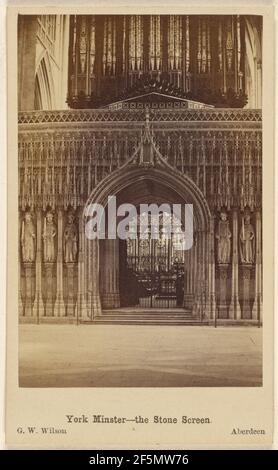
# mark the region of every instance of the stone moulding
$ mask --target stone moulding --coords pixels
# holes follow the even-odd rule
[[[99,109],[101,110],[75,110],[53,111],[38,111],[20,112],[18,115],[18,124],[68,123],[74,123],[107,122],[128,121],[145,122],[145,110],[130,110],[126,111]],[[243,122],[260,123],[262,120],[262,114],[261,110],[241,109],[217,109],[195,110],[188,110],[180,109],[178,110],[150,110],[150,121],[167,122],[171,121],[180,122],[186,121],[191,122]]]

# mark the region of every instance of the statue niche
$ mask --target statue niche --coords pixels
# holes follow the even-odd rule
[[[75,262],[77,258],[78,250],[78,233],[76,225],[74,221],[74,215],[70,212],[67,217],[67,223],[64,231],[63,238],[63,242],[64,260],[66,263]]]
[[[24,216],[24,220],[22,221],[21,234],[21,242],[22,258],[23,262],[33,262],[35,259],[35,246],[36,238],[35,229],[30,212],[26,212]]]
[[[219,264],[228,264],[230,260],[231,246],[231,237],[232,235],[230,230],[229,223],[226,212],[222,211],[220,215],[220,221],[219,221],[216,233],[217,245],[217,260]]]
[[[243,217],[242,224],[240,232],[240,256],[242,264],[251,264],[254,262],[255,254],[255,232],[253,227],[250,221],[250,215],[248,214]]]
[[[56,230],[56,226],[53,219],[54,219],[52,212],[47,212],[46,216],[44,220],[43,239],[44,245],[43,243],[44,251],[44,261],[47,262],[54,262],[55,260],[55,239],[57,231]]]

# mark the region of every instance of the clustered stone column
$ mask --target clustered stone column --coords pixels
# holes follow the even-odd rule
[[[79,243],[78,266],[78,296],[77,301],[76,314],[78,318],[84,318],[87,314],[86,291],[86,287],[85,264],[85,255],[86,257],[85,248],[85,230],[83,218],[83,207],[79,211],[78,217],[79,223],[78,222],[79,238]]]
[[[214,298],[214,285],[212,277],[214,269],[214,260],[212,261],[210,248],[212,244],[213,236],[209,229],[207,230],[195,230],[193,237],[193,244],[191,249],[185,251],[184,255],[184,300],[183,305],[186,310],[191,312],[195,318],[200,320],[210,318],[210,316],[214,314],[215,305]]]
[[[57,229],[55,221],[53,212],[49,210],[46,213],[44,218],[43,231],[42,235],[43,241],[43,257],[44,265],[43,263],[44,280],[45,302],[45,317],[52,317],[54,313],[54,306],[53,302],[55,298],[54,296],[56,288],[56,275],[54,278],[54,270],[57,253],[56,243],[57,235]]]
[[[54,314],[57,318],[65,315],[65,309],[63,293],[63,214],[60,209],[58,212],[58,231],[57,254],[57,292],[54,310]]]
[[[41,236],[42,230],[42,217],[41,210],[38,210],[36,215],[37,219],[36,234],[37,243],[36,250],[36,290],[34,306],[33,314],[36,315],[37,319],[44,315],[44,306],[42,296],[42,240]]]
[[[34,74],[36,63],[36,35],[38,27],[38,17],[35,15],[20,15],[20,18],[18,22],[18,93],[18,104],[19,110],[34,110],[35,98],[35,72]]]
[[[102,260],[100,268],[101,282],[100,289],[102,293],[102,309],[111,309],[120,307],[119,277],[119,239],[108,239],[102,241]]]
[[[22,310],[23,314],[27,317],[32,316],[33,312],[33,305],[35,298],[35,262],[36,240],[36,233],[35,226],[33,221],[32,214],[28,211],[26,211],[23,219],[21,225],[20,241],[21,247],[21,257],[23,265],[24,281],[24,305]]]
[[[77,293],[75,287],[77,284],[77,266],[78,244],[78,226],[75,221],[74,212],[68,211],[67,215],[67,219],[64,230],[63,235],[63,243],[64,259],[66,271],[65,276],[66,280],[67,292],[67,296],[66,315],[69,317],[73,317],[75,313],[77,298]]]
[[[190,251],[191,251],[191,267],[190,272],[191,270],[190,278],[191,276],[192,298],[192,302],[191,309],[195,317],[199,314],[199,298],[197,298],[195,288],[198,282],[198,273],[197,269],[198,257],[198,245],[199,239],[198,234],[199,233],[195,232],[193,238],[193,245]]]
[[[231,300],[229,312],[229,318],[237,320],[241,318],[241,312],[239,303],[238,288],[239,277],[238,276],[238,266],[239,262],[238,249],[238,216],[237,211],[235,208],[232,212],[232,271],[231,294]]]
[[[195,301],[196,310],[196,315],[202,320],[207,317],[207,302],[208,298],[207,291],[207,278],[208,272],[206,272],[208,265],[206,257],[207,257],[207,251],[208,247],[207,240],[209,232],[203,230],[197,231],[197,262],[196,283],[194,288],[195,290],[195,298],[197,302]]]
[[[214,223],[215,225],[214,217],[211,217],[210,224],[209,243],[208,252],[209,274],[209,284],[210,288],[209,295],[209,313],[210,311],[209,317],[212,321],[213,320],[215,319],[216,311],[215,288],[215,261],[214,238]]]
[[[262,228],[261,215],[260,211],[256,211],[256,253],[255,276],[255,299],[253,308],[252,313],[252,318],[262,322],[262,261],[261,244]]]
[[[88,290],[88,319],[92,320],[101,314],[100,289],[99,291],[99,242],[97,239],[89,240],[87,238],[87,254],[89,262],[88,267],[88,272],[87,274],[88,278],[88,282],[87,286]]]
[[[186,250],[185,252],[184,269],[184,308],[188,310],[192,310],[194,295],[194,290],[193,278],[194,274],[192,269],[193,263],[193,257],[194,245],[190,250]]]

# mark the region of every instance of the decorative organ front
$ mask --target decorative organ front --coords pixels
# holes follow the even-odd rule
[[[200,102],[218,107],[243,107],[249,98],[245,95],[244,59],[245,55],[243,38],[246,26],[244,18],[237,15],[213,17],[202,15],[125,15],[80,15],[72,17],[70,31],[69,81],[68,103],[72,108],[96,108],[133,96],[140,95],[147,83],[158,91],[163,89],[163,93]]]

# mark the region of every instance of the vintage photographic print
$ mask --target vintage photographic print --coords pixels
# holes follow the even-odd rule
[[[263,16],[250,14],[53,14],[29,15],[19,14],[17,23],[18,75],[18,258],[19,287],[18,294],[19,362],[19,387],[259,387],[263,385],[263,358],[262,219],[262,162],[266,157],[262,151],[262,77],[264,62],[262,51]]]

